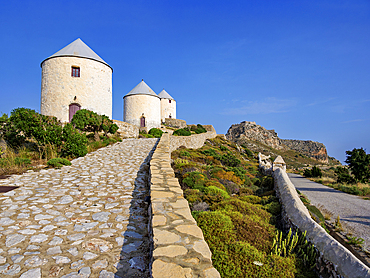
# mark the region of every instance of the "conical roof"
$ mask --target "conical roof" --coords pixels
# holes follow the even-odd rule
[[[125,97],[131,95],[135,95],[139,94],[144,95],[149,95],[153,96],[158,97],[158,95],[142,80],[139,84],[132,89],[129,93],[125,95]]]
[[[110,67],[104,60],[100,57],[88,46],[79,38],[74,41],[60,50],[43,61],[56,57],[79,57],[91,59],[105,64],[106,65]]]
[[[274,163],[283,164],[285,164],[285,162],[281,156],[279,155],[274,161]]]
[[[163,89],[158,95],[161,99],[169,99],[173,100],[175,99],[171,96]]]

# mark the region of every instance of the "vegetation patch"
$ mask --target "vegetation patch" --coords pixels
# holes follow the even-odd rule
[[[258,163],[252,152],[248,152],[231,142],[220,137],[217,137],[206,141],[205,145],[198,150],[182,148],[172,152],[172,157],[174,172],[180,183],[198,225],[202,230],[206,241],[212,252],[212,262],[223,277],[315,277],[310,269],[306,267],[303,257],[294,252],[284,257],[271,253],[277,229],[275,225],[281,217],[281,206],[275,195],[273,179],[260,174],[258,170]]]
[[[118,130],[118,126],[105,115],[99,115],[93,112],[84,109],[77,111],[73,118],[71,123],[63,124],[54,117],[42,115],[31,109],[25,108],[17,108],[11,111],[10,116],[3,114],[0,118],[0,136],[6,143],[6,148],[1,148],[0,155],[0,175],[8,174],[21,173],[29,169],[38,169],[44,165],[51,159],[56,158],[64,158],[71,159],[83,156],[89,152],[116,142],[122,139],[113,135]]]

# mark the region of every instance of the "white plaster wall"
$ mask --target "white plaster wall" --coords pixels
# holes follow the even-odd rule
[[[169,99],[161,99],[161,118],[162,122],[165,122],[165,118],[169,118],[170,113],[171,114],[171,118],[176,119],[176,102],[175,100],[171,100],[171,103],[169,103]]]
[[[146,119],[146,126],[148,131],[152,128],[159,128],[161,125],[160,103],[160,99],[154,96],[137,94],[138,95],[130,95],[124,97],[124,113],[123,117],[125,122],[135,125],[140,127],[140,119],[143,114]]]
[[[77,103],[81,105],[81,109],[86,109],[91,110],[99,114],[103,114],[112,119],[112,70],[109,66],[91,59],[75,57],[56,57],[43,61],[42,66],[41,105],[41,114],[55,116],[63,122],[69,122],[69,105],[73,103]],[[80,67],[80,77],[71,77],[71,66]]]

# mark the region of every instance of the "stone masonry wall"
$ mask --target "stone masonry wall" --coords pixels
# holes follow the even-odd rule
[[[187,124],[185,120],[183,120],[171,118],[165,118],[165,125],[170,126],[168,127],[183,128],[187,126]]]
[[[138,138],[139,134],[139,127],[128,123],[116,120],[113,120],[113,121],[119,128],[117,132],[118,132],[120,137],[125,138]]]
[[[293,184],[284,170],[278,168],[273,172],[276,190],[283,207],[283,218],[288,225],[294,228],[298,228],[302,232],[307,231],[307,239],[314,244],[320,253],[318,265],[320,266],[318,271],[325,271],[330,272],[331,277],[370,277],[370,269],[359,260],[355,256],[332,237],[317,223],[311,218],[309,212],[300,199]]]
[[[214,138],[218,135],[212,125],[204,125],[206,126],[202,126],[208,131],[206,133],[196,134],[189,136],[171,136],[170,139],[170,152],[174,151],[175,150],[181,146],[185,146],[187,148],[192,148],[196,149],[202,147],[206,139]]]
[[[192,135],[193,139],[186,140],[164,133],[161,138],[153,155],[150,163],[151,183],[151,205],[148,212],[151,216],[151,222],[148,227],[149,233],[153,239],[153,253],[151,269],[153,278],[164,278],[169,277],[184,278],[199,277],[216,278],[221,276],[212,265],[210,249],[204,239],[202,231],[197,225],[192,215],[187,201],[183,196],[183,192],[171,166],[170,156],[172,151],[176,146],[185,145],[194,148],[204,144],[205,139],[214,136],[215,132],[208,132],[207,136]]]

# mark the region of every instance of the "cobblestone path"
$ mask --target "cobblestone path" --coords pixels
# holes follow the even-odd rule
[[[27,278],[50,277],[76,278],[95,277],[149,277],[148,263],[149,253],[149,243],[147,233],[148,218],[147,213],[148,204],[143,201],[148,194],[148,163],[157,139],[127,139],[122,142],[99,150],[73,161],[71,166],[12,176],[5,180],[0,180],[0,185],[15,185],[20,187],[15,190],[0,194],[0,277],[16,277]]]

